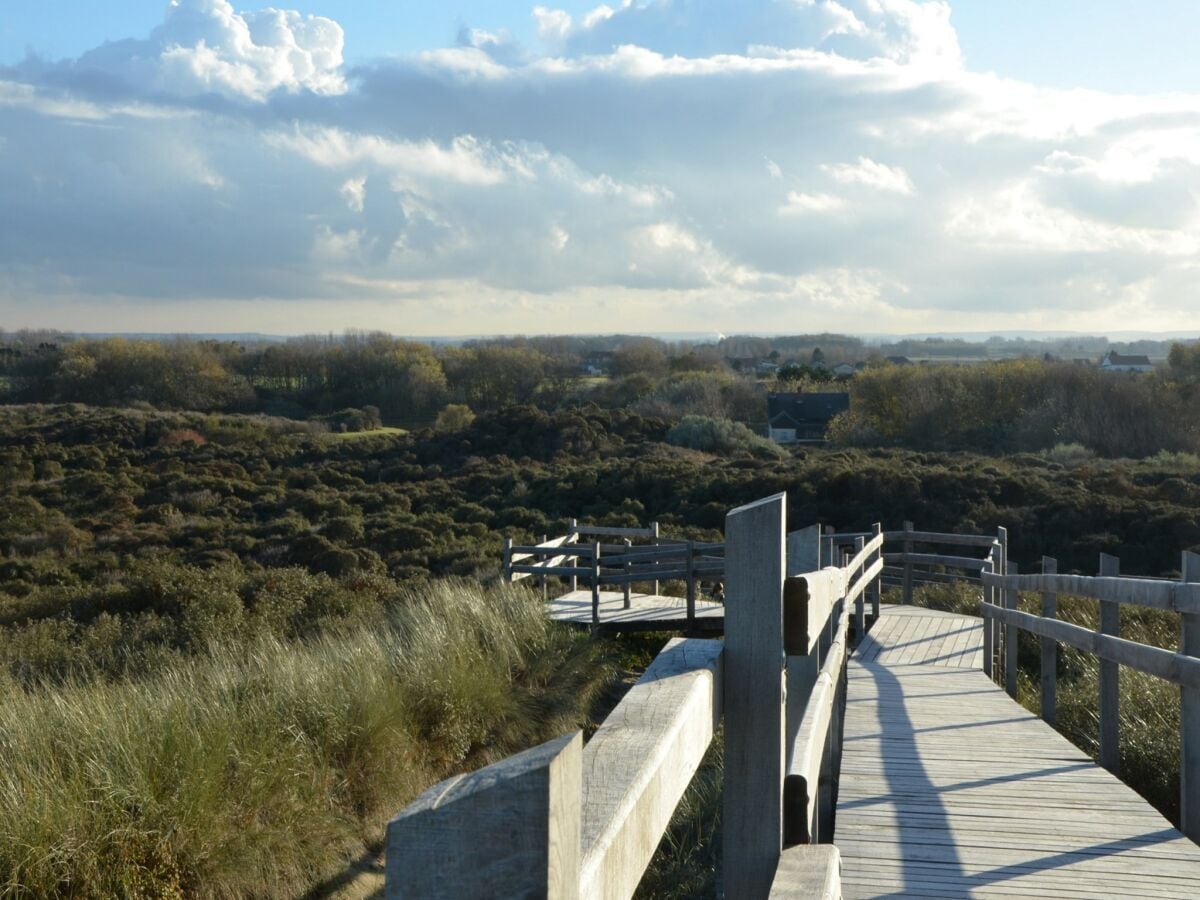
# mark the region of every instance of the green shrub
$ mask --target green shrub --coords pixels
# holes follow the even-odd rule
[[[725,419],[714,419],[703,416],[689,415],[667,433],[667,442],[674,445],[714,453],[730,454],[745,453],[765,459],[783,459],[786,455],[783,450],[771,441],[753,432],[743,424]]]

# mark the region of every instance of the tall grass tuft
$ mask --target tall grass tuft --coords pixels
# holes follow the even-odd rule
[[[527,592],[507,588],[485,589],[466,581],[441,583],[422,589],[373,622],[301,644],[268,639],[249,647],[230,644],[141,680],[19,684],[3,674],[0,682],[0,897],[296,896],[380,838],[383,822],[428,784],[449,773],[500,757],[575,726],[604,679],[595,643],[546,621],[537,600]]]

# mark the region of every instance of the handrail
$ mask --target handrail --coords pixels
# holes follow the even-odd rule
[[[1028,574],[1003,576],[987,575],[984,580],[988,585],[1007,590],[1055,592],[1099,600],[1181,613],[1200,613],[1200,584],[1195,584],[1154,579],[1127,577],[1086,576],[1065,574]]]
[[[1016,694],[1016,630],[1023,630],[1041,638],[1041,715],[1053,724],[1056,718],[1057,643],[1061,643],[1092,654],[1101,661],[1099,685],[1100,763],[1117,774],[1120,766],[1119,666],[1125,666],[1181,687],[1181,831],[1200,842],[1200,780],[1195,777],[1200,761],[1200,555],[1184,552],[1182,582],[1118,576],[1119,559],[1101,555],[1101,576],[1058,575],[1056,560],[1044,558],[1042,574],[994,574],[984,570],[981,579],[986,589],[981,605],[986,634],[1001,623],[1004,627],[1006,684],[1010,694]],[[1182,638],[1178,652],[1119,637],[1121,604],[1181,614]],[[1097,600],[1100,605],[1099,628],[1094,630],[1056,619],[1059,593]],[[1017,609],[1020,591],[1041,593],[1041,616]],[[999,592],[1000,603],[989,601],[988,592]]]

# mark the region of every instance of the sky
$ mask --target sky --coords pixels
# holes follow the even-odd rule
[[[418,335],[681,331],[905,333],[968,331],[1200,331],[1200,61],[1188,36],[1200,33],[1200,3],[1165,0],[1137,9],[1117,0],[620,0],[531,4],[497,0],[280,0],[280,8],[207,0],[22,3],[0,0],[0,328],[53,327],[79,331],[320,332],[362,327]]]

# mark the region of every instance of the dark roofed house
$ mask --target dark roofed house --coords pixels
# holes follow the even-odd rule
[[[903,366],[907,366],[912,365],[912,361],[907,356],[887,356],[886,361],[894,365]]]
[[[768,393],[768,418],[770,439],[783,444],[811,441],[825,441],[828,423],[837,415],[848,410],[850,406],[849,393]]]
[[[1120,372],[1153,372],[1154,366],[1146,355],[1123,355],[1111,350],[1101,362],[1100,367],[1103,371]]]

